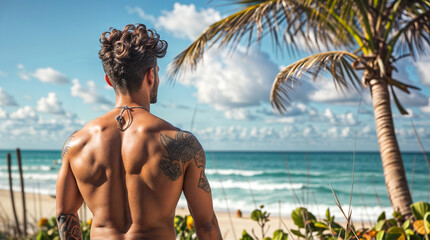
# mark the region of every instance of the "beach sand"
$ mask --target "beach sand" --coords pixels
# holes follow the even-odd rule
[[[257,223],[250,219],[250,214],[245,214],[240,218],[236,216],[236,209],[233,209],[231,215],[231,221],[228,213],[224,212],[216,212],[221,232],[226,240],[235,239],[239,239],[244,229],[250,234],[251,234],[253,228],[257,236],[261,236],[261,230]],[[46,195],[26,193],[26,201],[28,228],[28,232],[34,232],[38,229],[37,224],[39,219],[43,217],[48,218],[55,216],[55,197]],[[10,195],[9,191],[0,190],[0,227],[4,227],[4,222],[14,223],[13,213]],[[279,225],[285,231],[287,231],[283,224],[290,228],[295,228],[293,223],[289,216],[282,216],[283,225],[276,213],[272,213],[268,225],[269,228],[267,233],[270,237],[274,230],[279,229]],[[17,214],[18,218],[21,223],[23,222],[23,212],[21,196],[21,192],[15,192],[14,195]],[[81,219],[88,219],[92,218],[92,213],[87,208],[86,212],[82,209],[78,212]],[[184,216],[190,214],[187,208],[176,208],[176,215]]]

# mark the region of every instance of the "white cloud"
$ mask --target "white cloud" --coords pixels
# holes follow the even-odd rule
[[[330,122],[330,123],[334,124],[338,121],[337,120],[334,114],[330,108],[326,108],[323,114],[323,116],[327,118]]]
[[[0,87],[0,106],[16,106],[18,105],[13,97],[7,93]]]
[[[355,104],[363,99],[360,94],[351,89],[352,90],[345,90],[345,92],[336,89],[335,85],[331,79],[324,79],[317,81],[313,83],[314,89],[309,93],[308,98],[310,101],[317,102],[324,102],[337,104],[348,105]]]
[[[395,131],[396,135],[400,138],[411,138],[415,139],[416,138],[413,129],[409,128],[410,129],[400,128],[396,128]],[[417,133],[420,138],[421,139],[430,138],[430,132],[429,128],[425,128],[421,127],[422,128],[416,128]]]
[[[1,70],[0,71],[0,76],[7,76],[7,73]]]
[[[337,127],[333,127],[329,129],[328,128],[326,135],[327,135],[334,138],[338,137],[339,133],[338,134],[338,129]],[[325,136],[324,134],[323,136]]]
[[[256,118],[256,116],[252,114],[251,114],[249,110],[244,108],[238,108],[234,109],[227,110],[224,112],[224,116],[228,119],[241,120],[252,120]]]
[[[358,129],[361,131],[356,135],[358,136],[365,137],[372,136],[376,136],[376,132],[374,128],[373,128],[368,125],[365,126],[365,127]]]
[[[429,69],[430,63],[430,57],[426,57],[428,58],[420,59],[419,61],[415,62],[415,65],[418,71],[420,78],[421,83],[426,85],[430,85],[430,67]]]
[[[17,67],[20,71],[17,73],[20,78],[24,80],[30,80],[31,76],[31,73],[27,72],[23,64],[18,64]]]
[[[38,101],[36,109],[40,112],[50,113],[53,114],[64,115],[65,113],[64,109],[62,109],[62,104],[57,97],[56,93],[52,92],[50,92],[49,94],[48,92],[48,97],[43,97]]]
[[[0,107],[0,119],[4,119],[7,118],[7,112],[5,111]]]
[[[17,119],[26,120],[30,119],[37,120],[38,118],[38,116],[34,110],[29,106],[24,106],[26,107],[20,108],[17,111],[10,114],[10,118],[13,119]]]
[[[409,95],[406,93],[402,91],[396,90],[394,90],[398,98],[400,103],[404,106],[414,106],[418,107],[421,106],[425,106],[429,104],[429,100],[427,96],[422,93],[415,90],[411,90]],[[391,100],[393,106],[395,106],[394,98],[392,97],[391,96],[392,102]]]
[[[205,29],[207,27],[217,21],[221,20],[221,16],[219,12],[211,8],[205,9],[197,10],[194,4],[189,5],[178,3],[174,3],[173,10],[171,11],[163,11],[161,16],[157,18],[152,15],[145,13],[144,10],[139,7],[125,7],[130,15],[134,13],[138,14],[140,18],[150,21],[155,24],[157,28],[162,28],[167,31],[172,33],[176,37],[188,39],[193,40],[199,36]]]
[[[49,67],[45,68],[42,68],[36,69],[36,71],[31,75],[38,79],[42,82],[60,84],[65,84],[69,83],[69,80],[65,75],[54,69]]]
[[[310,137],[317,134],[317,133],[314,127],[309,125],[310,126],[306,126],[308,127],[304,128],[303,132],[303,136],[308,137]]]
[[[336,115],[330,108],[326,108],[322,116],[322,117],[323,118],[318,120],[324,121],[328,121],[330,124],[335,125],[354,125],[358,124],[358,122],[356,118],[352,112],[343,113],[339,114]],[[313,120],[317,120],[319,119],[315,119]]]
[[[205,60],[197,68],[195,72],[179,80],[182,84],[195,86],[197,89],[197,98],[199,102],[212,105],[218,110],[223,110],[251,106],[256,106],[263,102],[268,102],[272,83],[278,71],[278,66],[270,59],[269,55],[254,49],[250,49],[249,54],[245,56],[246,49],[238,48],[235,52],[228,56],[223,56],[215,57],[214,50],[207,52]]]
[[[278,133],[274,128],[265,126],[261,127],[256,127],[248,128],[240,126],[235,126],[223,127],[217,126],[219,127],[211,127],[195,131],[199,139],[222,141],[225,140],[256,140],[260,141],[267,140],[273,140],[280,139],[280,135]]]
[[[273,112],[269,111],[260,110],[259,112],[265,114],[269,116],[273,116],[274,118],[268,119],[267,118],[266,123],[292,123],[297,122],[296,119],[298,118],[303,119],[303,117],[313,118],[317,117],[318,113],[316,109],[314,107],[304,104],[300,102],[292,102],[287,108],[287,110],[285,114],[280,116],[274,115]]]
[[[272,119],[268,119],[264,122],[269,123],[293,123],[295,122],[295,118],[293,117],[277,117]]]
[[[199,12],[193,4],[187,5],[185,4],[175,3],[174,8],[171,12],[163,11],[163,13],[158,19],[158,24],[163,28],[168,31],[172,32],[175,36],[183,38],[187,38],[193,40],[199,36],[203,32],[205,28],[217,21],[222,20],[219,12],[211,8],[207,9],[203,9]]]
[[[362,101],[366,103],[371,103],[370,95],[368,89],[359,90],[359,92],[352,88],[347,90],[345,89],[343,93],[340,89],[336,89],[336,87],[332,79],[324,76],[320,76],[316,81],[312,81],[308,79],[304,79],[298,82],[294,82],[294,91],[289,93],[292,101],[299,101],[304,103],[313,102],[317,102],[333,104],[338,105],[355,105]]]
[[[425,113],[430,113],[430,98],[428,98],[428,102],[427,106],[420,107],[420,110]]]
[[[94,81],[89,81],[86,83],[86,87],[80,84],[79,80],[77,79],[73,79],[72,81],[71,94],[72,96],[77,97],[83,99],[84,103],[93,104],[98,104],[99,106],[98,110],[99,109],[107,110],[112,108],[114,104],[110,101],[104,97],[102,96],[97,92],[98,88]]]
[[[0,122],[0,135],[7,136],[12,142],[19,143],[25,142],[25,146],[38,146],[43,143],[52,148],[56,148],[60,149],[65,139],[74,131],[81,128],[84,124],[82,120],[77,119],[75,115],[67,113],[65,115],[59,116],[59,115],[45,119],[41,117],[37,117],[34,112],[30,107],[26,106],[12,115],[12,113],[10,118]]]
[[[349,137],[351,134],[351,128],[349,127],[344,127],[346,128],[342,129],[341,133],[341,137]]]
[[[133,14],[135,13],[141,18],[145,20],[147,20],[153,23],[156,23],[156,18],[153,16],[144,12],[144,10],[139,7],[134,7],[134,8],[127,6],[126,5],[126,9],[129,14]]]

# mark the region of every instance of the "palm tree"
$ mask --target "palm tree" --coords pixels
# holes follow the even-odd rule
[[[310,77],[315,81],[324,69],[330,73],[337,88],[343,90],[352,88],[358,90],[369,87],[372,98],[377,134],[385,180],[389,198],[394,209],[406,216],[411,216],[410,206],[412,199],[408,186],[401,156],[394,129],[390,100],[390,94],[401,114],[407,114],[396,96],[394,88],[409,94],[409,89],[419,89],[413,86],[392,78],[392,73],[398,60],[405,57],[411,57],[415,60],[417,56],[427,54],[430,43],[430,0],[258,0],[231,0],[243,9],[212,24],[187,48],[176,57],[170,66],[170,75],[174,80],[184,73],[195,69],[198,63],[203,57],[205,49],[213,46],[234,48],[240,43],[247,43],[248,48],[252,43],[258,43],[269,33],[276,48],[280,50],[286,49],[290,55],[299,51],[299,46],[296,41],[302,41],[311,53],[325,49],[336,49],[336,51],[328,51],[317,53],[302,59],[284,68],[277,76],[273,84],[270,98],[273,107],[281,113],[286,112],[294,82]],[[361,82],[357,75],[362,74]]]

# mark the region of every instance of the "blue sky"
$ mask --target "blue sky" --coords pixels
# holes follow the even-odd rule
[[[66,137],[76,129],[112,108],[114,103],[114,91],[106,86],[101,62],[98,58],[100,34],[112,27],[121,29],[128,23],[143,23],[156,30],[170,44],[165,58],[159,60],[161,82],[157,104],[151,106],[152,113],[185,130],[192,130],[207,150],[227,150],[328,151],[332,150],[353,151],[354,135],[357,130],[357,150],[378,150],[373,113],[368,88],[359,93],[351,92],[344,95],[336,91],[331,79],[320,78],[315,82],[305,82],[297,89],[288,113],[284,116],[274,114],[269,101],[269,95],[273,80],[280,69],[298,60],[300,56],[292,57],[274,52],[268,39],[259,47],[252,47],[247,55],[244,47],[240,45],[232,55],[216,48],[208,51],[196,72],[173,84],[165,76],[167,66],[178,53],[185,48],[210,24],[233,12],[236,6],[222,6],[215,1],[110,1],[0,1],[0,26],[3,31],[0,46],[0,150],[20,147],[24,149],[60,149]],[[410,125],[412,119],[425,146],[430,146],[430,58],[422,58],[414,62],[410,59],[403,60],[397,65],[399,72],[393,76],[397,79],[413,83],[423,89],[408,95],[398,94],[411,115],[405,117],[400,115],[397,109],[393,108],[396,131],[401,150],[406,151],[420,150]]]

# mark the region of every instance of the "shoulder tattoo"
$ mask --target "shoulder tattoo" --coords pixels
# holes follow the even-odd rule
[[[58,230],[60,237],[63,240],[80,240],[82,239],[81,228],[78,218],[73,214],[62,214],[57,217]]]
[[[198,168],[204,168],[206,161],[204,152],[202,147],[193,134],[189,132],[178,130],[176,133],[174,138],[161,134],[160,136],[160,140],[162,144],[168,152],[168,156],[164,156],[159,165],[164,174],[170,178],[173,181],[179,178],[182,174],[182,167],[187,161],[193,160]]]
[[[66,140],[63,146],[62,151],[62,155],[61,153],[62,158],[64,158],[66,154],[67,154],[71,144],[71,142],[74,136],[78,130],[77,130],[71,134]]]

